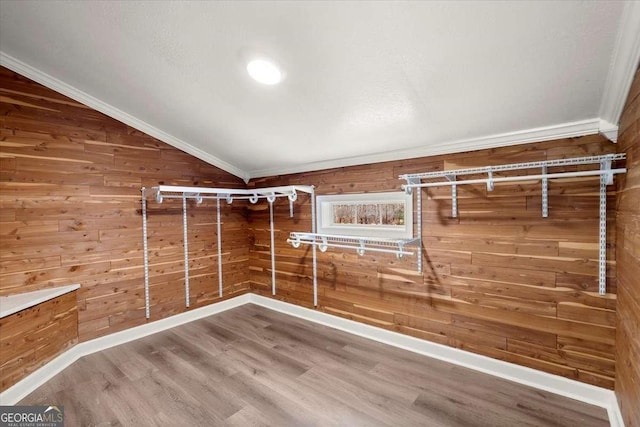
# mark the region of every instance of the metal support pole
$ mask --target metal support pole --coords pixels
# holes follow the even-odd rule
[[[423,269],[422,254],[422,189],[416,186],[422,182],[420,178],[410,177],[412,178],[407,178],[407,185],[402,187],[407,195],[411,195],[412,198],[415,191],[416,197],[416,214],[417,219],[416,224],[417,232],[416,240],[417,238],[417,252],[418,272],[422,273]],[[412,190],[416,187],[417,191]],[[451,179],[448,175],[447,179]]]
[[[547,219],[548,215],[548,178],[544,177],[546,178],[542,178],[542,217]],[[547,166],[542,166],[542,175],[546,175],[547,173]]]
[[[417,227],[418,247],[417,253],[418,259],[418,272],[421,273],[423,272],[422,259],[422,247],[421,249],[422,243],[422,189],[418,189],[416,193],[417,203]]]
[[[185,289],[185,297],[186,307],[190,307],[189,276],[188,251],[187,213],[186,202],[186,197],[182,197],[183,221],[183,229],[184,251]]]
[[[145,316],[148,320],[150,316],[150,308],[149,285],[149,273],[148,250],[148,245],[147,238],[148,240],[147,223],[147,215],[146,200],[145,189],[143,186],[141,190],[142,196],[142,204],[143,238],[143,253],[144,275],[144,283],[145,305]]]
[[[486,182],[487,191],[493,191],[494,189],[493,171],[490,168],[487,173],[488,175]]]
[[[455,218],[457,217],[457,186],[455,183],[451,185],[452,197],[452,217]],[[456,176],[454,175],[447,175],[447,179],[450,181],[455,182],[456,180]]]
[[[275,248],[274,229],[273,206],[273,201],[269,201],[270,219],[270,232],[271,248],[270,246],[271,252],[271,261],[272,291],[272,295],[276,295],[276,285],[275,262]]]
[[[221,223],[220,204],[220,200],[218,197],[216,200],[217,226],[217,242],[218,264],[218,277],[219,293],[219,297],[223,297],[223,287],[222,264],[221,236]]]
[[[600,175],[600,195],[599,228],[599,295],[606,295],[606,226],[607,228],[606,219],[607,204],[606,206],[608,175]]]
[[[318,300],[317,269],[317,252],[316,245],[312,245],[312,250],[313,272],[313,292],[314,306],[318,306]],[[311,213],[312,233],[316,233],[316,215],[315,198],[315,194],[313,191],[310,195],[311,199]]]
[[[603,170],[607,171],[606,178],[607,176],[607,185],[612,185],[613,183],[612,160],[606,160],[602,162],[601,163],[601,170]]]

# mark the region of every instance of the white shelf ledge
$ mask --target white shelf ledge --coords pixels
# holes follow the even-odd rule
[[[427,172],[423,173],[403,174],[398,177],[409,182],[403,186],[404,189],[414,187],[426,187],[442,185],[454,185],[467,183],[462,181],[452,182],[448,178],[466,175],[472,175],[521,170],[581,165],[595,164],[600,165],[604,162],[610,162],[618,160],[624,160],[626,157],[625,153],[616,153],[597,156],[592,156],[572,158],[567,158],[543,161],[489,166],[473,168]],[[523,181],[535,179],[543,179],[545,174],[538,175],[509,177],[511,181]],[[579,176],[585,176],[585,174],[578,172],[561,172],[563,173],[552,174],[558,176],[549,176],[549,178],[557,178]],[[448,181],[440,182],[419,184],[410,182],[413,180],[430,179],[431,178],[444,178]],[[615,173],[623,173],[624,171],[611,170],[610,164],[608,168],[601,167],[602,171],[589,172],[596,175]],[[490,177],[480,180],[469,180],[471,184],[488,181]],[[499,182],[497,178],[493,178],[494,181]]]
[[[297,197],[297,192],[303,192],[309,194],[313,194],[314,190],[314,186],[307,186],[295,185],[263,188],[249,189],[215,188],[173,186],[162,185],[155,187],[151,187],[147,192],[143,187],[143,197],[155,197],[158,203],[162,203],[163,199],[172,199],[176,198],[181,199],[188,198],[195,199],[199,203],[205,199],[218,199],[225,200],[230,204],[235,200],[248,200],[252,203],[256,203],[260,199],[267,199],[267,201],[272,202],[278,197],[288,197],[291,202],[295,201]]]
[[[47,301],[76,290],[80,288],[79,284],[70,285],[54,288],[45,289],[36,291],[6,296],[0,296],[0,318],[2,318]]]
[[[323,253],[330,247],[356,250],[359,255],[363,255],[367,252],[378,252],[395,254],[399,259],[406,255],[414,256],[415,252],[407,251],[405,247],[410,245],[419,246],[420,238],[406,239],[397,239],[366,237],[336,235],[302,232],[292,232],[287,240],[294,248],[298,248],[302,244],[317,246]]]

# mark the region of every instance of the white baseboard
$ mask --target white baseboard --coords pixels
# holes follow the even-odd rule
[[[614,391],[572,380],[559,376],[450,347],[310,309],[254,294],[245,294],[240,296],[102,337],[76,345],[0,394],[0,405],[14,405],[47,381],[80,358],[87,355],[231,309],[250,303],[366,338],[482,372],[601,407],[607,410],[611,427],[625,427]]]
[[[289,315],[297,317],[356,335],[468,368],[567,397],[606,409],[612,427],[624,427],[623,419],[615,395],[613,391],[533,369],[454,348],[380,328],[310,309],[251,293],[251,303]]]
[[[233,298],[178,314],[173,316],[128,329],[78,344],[58,356],[0,394],[0,405],[14,405],[47,381],[80,358],[87,355],[122,344],[196,320],[206,317],[249,303],[251,294],[244,294]]]

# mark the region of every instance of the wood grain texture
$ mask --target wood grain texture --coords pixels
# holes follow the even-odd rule
[[[637,167],[628,174],[624,191],[616,195],[615,186],[610,187],[608,231],[608,295],[597,295],[598,179],[552,181],[549,188],[550,218],[541,219],[540,184],[498,185],[490,194],[481,186],[459,187],[459,218],[451,218],[450,189],[431,189],[424,192],[423,217],[424,274],[417,274],[415,260],[399,260],[387,255],[365,255],[332,250],[319,256],[320,310],[340,316],[613,389],[616,369],[623,369],[627,378],[617,386],[627,409],[637,402],[637,371],[620,364],[638,359],[638,346],[615,345],[638,340],[637,291],[632,278],[640,277],[638,264]],[[10,71],[0,67],[0,295],[78,282],[78,329],[80,342],[145,323],[143,286],[140,187],[162,184],[245,188],[243,181]],[[611,153],[617,148],[598,135],[451,155],[358,166],[253,180],[248,186],[314,184],[318,195],[399,190],[398,174]],[[223,204],[223,273],[225,298],[251,291],[270,296],[270,240],[266,205]],[[185,311],[181,202],[168,200],[161,205],[149,203],[149,231],[152,320]],[[306,248],[294,249],[285,243],[290,231],[311,230],[310,198],[300,194],[292,219],[286,201],[275,202],[277,298],[311,307],[311,252]],[[218,302],[215,206],[207,200],[201,206],[189,203],[189,266],[191,281],[191,308]],[[638,158],[638,134],[637,103],[630,103],[621,126],[621,139],[632,162]],[[616,312],[620,263],[626,278],[622,315]],[[248,409],[238,420],[250,420],[255,413]]]
[[[0,319],[0,391],[4,390],[43,365],[78,342],[78,317],[76,296],[77,290]]]
[[[609,426],[606,409],[597,407],[389,346],[252,305],[241,307],[84,357],[50,380],[19,404],[64,404],[67,425],[113,425],[302,426],[328,425],[405,426],[572,426]]]
[[[82,284],[78,293],[78,322],[79,340],[83,341],[146,323],[144,308],[141,197],[140,189],[160,184],[192,186],[246,187],[242,180],[4,68],[0,68],[0,225],[0,294],[4,295],[75,283]],[[151,321],[185,311],[181,201],[167,200],[163,204],[149,203],[149,239],[151,299]],[[189,203],[189,265],[191,281],[191,309],[218,301],[217,243],[215,205],[209,201],[199,206]],[[222,208],[223,273],[225,298],[248,291],[248,256],[246,210],[241,202]]]
[[[401,260],[389,255],[370,254],[360,257],[354,251],[334,249],[318,254],[319,310],[365,323],[612,389],[615,377],[616,303],[616,186],[609,187],[608,214],[608,294],[598,296],[598,179],[552,180],[549,186],[549,218],[541,218],[541,187],[539,183],[496,184],[495,191],[489,193],[483,185],[458,187],[458,218],[451,218],[451,188],[435,188],[423,192],[423,274],[417,274],[415,257]],[[316,185],[316,195],[400,190],[399,174],[603,154],[615,152],[615,145],[596,135],[591,136],[441,156],[350,167],[251,180],[249,185],[257,187],[288,184]],[[288,219],[288,205],[282,201],[275,204],[277,298],[307,307],[312,305],[312,256],[309,247],[295,249],[284,243],[289,232],[311,230],[309,199],[301,198],[304,205],[296,209],[294,220]],[[250,213],[252,291],[271,297],[268,222],[268,212],[253,209]]]
[[[620,123],[618,146],[619,152],[626,152],[628,172],[620,181],[617,203],[617,253],[618,259],[617,268],[619,295],[619,302],[617,311],[616,360],[617,375],[615,389],[619,404],[627,427],[640,427],[640,70],[636,74]]]

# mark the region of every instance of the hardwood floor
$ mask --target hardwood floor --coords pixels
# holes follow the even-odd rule
[[[214,425],[237,426],[299,426],[324,425],[370,426],[609,426],[606,410],[600,408],[385,345],[253,305],[241,307],[82,358],[27,397],[20,404],[64,404],[67,426],[143,426]]]

